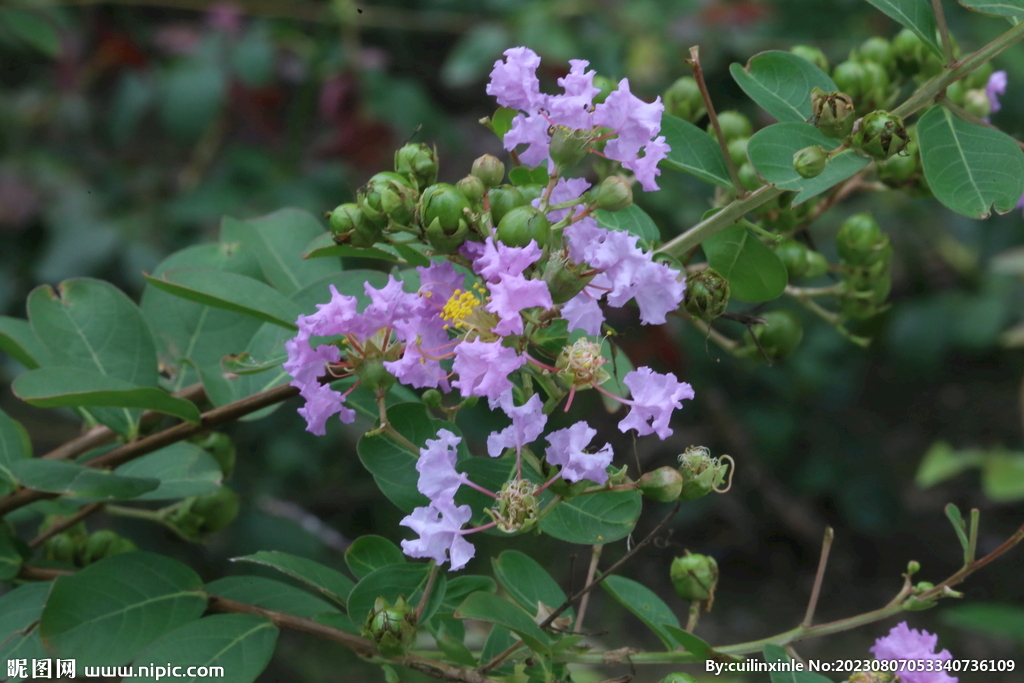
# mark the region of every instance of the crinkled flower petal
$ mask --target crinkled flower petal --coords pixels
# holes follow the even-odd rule
[[[569,331],[580,329],[592,336],[599,335],[605,319],[599,303],[600,296],[605,293],[588,285],[583,290],[567,303],[563,304],[561,310],[562,316],[567,322]]]
[[[604,485],[608,478],[607,468],[613,457],[611,446],[607,444],[595,453],[588,453],[584,450],[598,432],[581,420],[568,428],[553,432],[546,437],[549,445],[545,452],[547,461],[553,465],[560,465],[562,469],[560,474],[566,481],[575,482],[585,479]]]
[[[445,429],[440,429],[437,434],[437,439],[427,439],[416,464],[416,468],[419,473],[417,489],[434,503],[454,501],[454,497],[459,487],[466,479],[465,475],[456,471],[455,466],[457,459],[457,447],[462,438]]]
[[[432,558],[439,565],[450,560],[450,571],[460,570],[475,554],[475,547],[464,539],[461,533],[461,528],[472,516],[470,505],[455,506],[450,501],[424,507],[417,508],[398,524],[409,528],[419,535],[418,539],[400,541],[405,555],[416,558]]]
[[[558,79],[558,84],[564,88],[564,94],[550,96],[546,104],[551,121],[555,124],[578,130],[584,130],[592,127],[592,100],[601,90],[592,84],[596,71],[585,71],[590,62],[584,60],[570,60],[571,69],[568,75]]]
[[[503,139],[503,145],[505,149],[510,151],[520,144],[527,144],[528,148],[518,154],[519,160],[529,166],[536,166],[549,157],[550,137],[548,131],[551,125],[547,118],[539,114],[534,114],[527,116],[520,114],[513,119],[512,126]],[[549,162],[549,172],[553,170],[552,166]]]
[[[986,94],[990,103],[990,113],[997,113],[1001,108],[1001,104],[999,100],[999,96],[1004,95],[1006,91],[1008,82],[1006,71],[995,71],[990,76],[985,88]]]
[[[678,381],[674,374],[670,373],[665,374],[657,373],[645,366],[628,373],[622,381],[630,389],[633,397],[628,403],[632,407],[629,413],[619,424],[620,431],[625,432],[629,429],[635,429],[640,436],[656,433],[664,440],[674,432],[668,425],[673,411],[682,407],[681,401],[694,398],[693,388],[687,383]]]
[[[455,358],[453,369],[459,378],[451,383],[459,389],[463,397],[476,396],[487,397],[492,406],[496,405],[502,394],[512,389],[512,383],[508,377],[510,373],[519,368],[527,362],[525,358],[518,355],[514,349],[503,347],[499,341],[491,342],[476,340],[460,342],[455,348]]]
[[[906,622],[902,622],[890,630],[888,635],[876,640],[875,645],[869,650],[878,661],[895,660],[926,660],[947,661],[953,658],[947,649],[936,654],[937,636],[922,630],[910,629]],[[909,670],[899,672],[900,680],[904,683],[957,683],[958,679],[950,676],[944,671],[913,671]]]
[[[540,64],[540,57],[531,49],[524,47],[515,47],[504,51],[505,59],[496,61],[490,74],[490,80],[486,88],[486,93],[496,98],[500,105],[520,110],[533,111],[544,104],[546,96],[540,93],[536,70]]]
[[[539,395],[535,394],[522,406],[515,406],[511,392],[501,395],[500,404],[505,413],[512,419],[512,425],[499,432],[492,433],[488,436],[487,443],[488,454],[492,457],[498,457],[508,448],[513,448],[518,452],[524,446],[537,439],[542,432],[547,422],[547,416],[543,414],[542,409],[543,405]]]
[[[533,307],[552,308],[553,302],[547,284],[542,280],[528,280],[520,275],[503,275],[500,281],[489,286],[491,298],[485,309],[499,316],[500,321],[492,330],[502,336],[523,334],[524,326],[520,311]]]
[[[644,190],[650,192],[660,189],[655,179],[661,173],[657,166],[660,161],[666,158],[670,148],[666,142],[664,136],[660,136],[644,145],[644,157],[621,160],[623,167],[632,171]]]
[[[343,394],[330,388],[330,385],[323,385],[314,382],[300,387],[300,394],[306,401],[305,405],[297,411],[307,422],[307,431],[319,436],[326,435],[326,420],[337,413],[341,422],[346,423],[352,423],[355,419],[355,411],[342,405],[345,399]],[[293,381],[292,385],[297,386]]]
[[[485,241],[481,254],[473,261],[473,268],[475,272],[488,282],[496,282],[504,275],[521,275],[525,269],[534,263],[543,255],[543,251],[533,239],[526,247],[512,247],[496,241],[490,237]]]
[[[585,178],[559,178],[549,198],[549,205],[561,204],[579,198],[592,186]],[[563,219],[571,213],[576,213],[584,208],[582,203],[569,208],[552,210],[547,213],[547,217],[551,223],[555,223]],[[531,205],[535,208],[540,208],[540,197],[533,199]],[[596,226],[596,221],[589,217],[585,220],[592,221]]]
[[[439,317],[415,318],[408,321],[396,323],[395,332],[399,339],[406,342],[402,357],[396,361],[384,361],[383,366],[402,383],[419,388],[440,388],[447,393],[449,389],[447,375],[440,362],[440,358],[447,355],[451,344],[443,321]]]

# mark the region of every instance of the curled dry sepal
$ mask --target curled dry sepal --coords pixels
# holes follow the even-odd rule
[[[662,324],[685,297],[685,279],[678,270],[657,261],[639,246],[637,235],[601,227],[593,216],[596,196],[585,179],[557,177],[531,206],[546,222],[543,240],[506,240],[482,230],[451,251],[418,268],[420,286],[410,293],[392,276],[381,290],[365,284],[369,304],[360,309],[358,300],[330,288],[331,300],[296,321],[300,332],[286,344],[288,359],[284,365],[306,402],[300,410],[310,432],[323,436],[328,418],[338,413],[341,422],[353,422],[355,411],[345,405],[347,394],[331,388],[330,379],[353,375],[380,398],[395,381],[416,388],[459,394],[464,399],[487,398],[492,410],[502,409],[512,420],[511,426],[488,437],[488,452],[493,458],[513,451],[517,462],[511,479],[496,493],[491,525],[512,533],[534,526],[539,493],[556,481],[607,483],[612,447],[589,448],[596,431],[583,421],[547,435],[547,479],[535,485],[522,476],[522,450],[542,434],[546,416],[564,396],[592,387],[612,397],[601,385],[610,379],[599,341],[581,339],[564,348],[555,367],[536,359],[541,333],[560,318],[568,330],[598,336],[605,321],[600,302],[619,308],[634,300],[643,324]],[[648,104],[631,95],[627,79],[600,104],[594,105],[593,71],[586,72],[587,62],[574,60],[570,74],[559,81],[564,95],[541,94],[535,71],[540,59],[527,48],[514,48],[495,64],[488,90],[503,105],[521,109],[504,141],[508,150],[525,141],[529,146],[518,159],[535,164],[559,153],[551,149],[551,128],[559,127],[560,136],[593,151],[603,142],[603,155],[633,171],[645,189],[655,189],[656,164],[669,150],[659,133],[662,110],[661,100]],[[419,490],[431,501],[401,521],[420,535],[402,544],[407,555],[432,558],[460,569],[473,555],[473,547],[462,537],[476,529],[462,529],[471,516],[469,507],[454,505],[455,492],[461,484],[476,486],[454,470],[457,436],[443,430],[421,450]],[[632,408],[618,428],[668,438],[671,413],[694,395],[691,386],[643,366],[622,378],[633,398],[612,396]],[[530,373],[546,379],[547,406],[529,383],[516,380]],[[561,173],[561,165],[550,162],[549,171]]]

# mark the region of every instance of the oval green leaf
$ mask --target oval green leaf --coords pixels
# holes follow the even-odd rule
[[[41,615],[40,633],[45,646],[57,656],[76,659],[78,666],[119,666],[128,662],[157,639],[182,625],[199,618],[206,609],[207,597],[202,591],[202,580],[191,568],[168,558],[147,552],[134,552],[106,558],[72,575],[60,576],[55,581]]]
[[[0,662],[15,659],[41,659],[47,656],[41,642],[38,631],[38,622],[52,583],[48,582],[24,584],[0,596]]]
[[[915,33],[939,57],[943,56],[942,49],[937,37],[937,26],[933,8],[929,0],[866,0],[871,4],[887,15]]]
[[[71,462],[35,458],[14,463],[12,470],[23,486],[39,491],[61,494],[73,497],[110,500],[133,499],[144,493],[157,489],[160,483],[158,479],[127,477],[113,474],[105,470],[87,467]]]
[[[309,259],[331,257],[348,257],[371,258],[397,262],[400,258],[380,248],[358,248],[343,244],[337,244],[332,233],[328,232],[320,235],[312,240],[303,250],[302,259]]]
[[[787,270],[773,250],[768,247],[748,228],[742,225],[734,224],[704,240],[701,245],[710,266],[716,270],[729,281],[731,296],[736,299],[752,303],[772,300],[781,295],[785,289],[788,279]]]
[[[21,567],[24,558],[19,550],[19,544],[23,549],[25,544],[11,535],[6,528],[0,527],[0,581],[8,581],[17,576]]]
[[[15,463],[30,458],[32,454],[31,443],[26,429],[18,422],[9,417],[4,411],[0,410],[0,494],[4,493],[5,489],[16,486],[18,482],[10,467]]]
[[[982,467],[982,487],[985,494],[989,499],[998,503],[1010,503],[1024,500],[1024,454],[1001,451],[997,451],[987,456]]]
[[[679,644],[663,626],[665,623],[679,628],[679,620],[669,607],[652,591],[636,581],[617,575],[611,575],[600,586],[624,607],[636,616],[655,633],[669,651],[676,650]]]
[[[550,653],[550,638],[533,620],[532,616],[515,604],[493,593],[472,593],[459,607],[454,616],[461,619],[476,619],[493,623],[504,627],[517,634],[533,650],[546,654]]]
[[[815,86],[829,93],[838,90],[831,78],[819,68],[805,59],[793,53],[780,51],[766,51],[752,57],[745,68],[735,62],[730,67],[730,73],[743,91],[763,109],[780,122],[806,122],[811,116],[810,92]]]
[[[602,492],[574,498],[557,504],[540,523],[541,530],[558,539],[571,543],[590,545],[615,541],[628,535],[634,528],[642,508],[641,495],[636,490]]]
[[[259,551],[251,555],[233,558],[232,562],[251,562],[273,568],[312,587],[331,600],[344,607],[355,584],[352,580],[340,572],[310,559],[279,551]]]
[[[376,535],[365,535],[356,539],[345,551],[345,560],[351,572],[355,575],[357,579],[361,579],[376,570],[386,566],[406,563],[406,557],[399,547],[386,538]]]
[[[733,184],[720,146],[713,137],[703,130],[689,122],[669,114],[662,114],[661,131],[671,149],[660,165],[688,173],[704,181],[729,189],[733,189]]]
[[[51,366],[27,372],[16,378],[12,386],[13,392],[22,400],[32,405],[45,408],[66,407],[115,407],[148,410],[178,417],[192,424],[199,424],[201,417],[198,408],[190,401],[175,397],[156,387],[140,387],[114,377],[72,367]]]
[[[1024,15],[1024,0],[959,0],[959,4],[969,9],[988,14],[1002,16],[1017,16]]]
[[[624,210],[613,212],[598,210],[593,213],[601,227],[611,230],[620,230],[636,236],[649,245],[660,240],[660,231],[651,217],[637,205],[633,204]]]
[[[829,151],[839,146],[839,142],[825,137],[815,127],[808,124],[788,122],[771,125],[752,135],[747,148],[748,156],[755,169],[765,181],[781,189],[799,192],[792,202],[796,206],[830,188],[853,175],[870,163],[869,159],[860,156],[849,150],[840,153],[829,160],[823,172],[818,177],[807,179],[799,175],[793,166],[793,154],[807,146],[818,145]]]
[[[414,608],[418,604],[428,580],[431,566],[423,563],[407,564],[385,566],[369,574],[357,584],[349,596],[348,613],[354,624],[361,625],[372,610],[377,597],[382,596],[393,605],[400,596],[404,596],[409,605]],[[437,611],[444,600],[446,589],[446,578],[442,570],[435,578],[434,583],[420,619],[420,623],[426,623]]]
[[[5,316],[0,316],[0,351],[4,352],[29,369],[35,369],[49,362],[49,354],[46,348],[35,335],[27,320]]]
[[[157,479],[160,485],[154,490],[138,496],[136,500],[172,500],[211,493],[219,489],[223,478],[223,473],[217,461],[203,449],[188,442],[179,442],[122,465],[114,471],[117,476]]]
[[[567,599],[559,585],[541,565],[529,556],[519,551],[509,550],[503,552],[496,558],[491,558],[496,579],[509,595],[522,607],[535,616],[539,613],[539,602],[552,610],[561,606]],[[564,614],[571,616],[573,613],[571,609]]]
[[[923,115],[917,125],[922,166],[930,188],[937,199],[950,209],[967,217],[980,219],[988,217],[993,207],[1000,215],[1013,210],[1024,193],[1024,153],[1013,139],[1002,132],[963,121],[944,107],[934,106]]]
[[[321,613],[338,611],[337,607],[308,593],[300,588],[272,579],[259,576],[229,576],[207,583],[204,589],[206,593],[260,607],[306,618],[311,618]]]
[[[209,680],[213,675],[188,677],[188,667],[203,667],[217,671],[216,680],[225,683],[252,683],[266,667],[272,657],[279,631],[269,618],[245,614],[225,614],[208,616],[188,623],[167,634],[138,656],[135,667],[136,681],[159,681],[152,668],[162,662],[168,662],[175,666],[182,665],[181,676],[173,679],[185,683],[198,683]],[[150,674],[138,677],[142,672]],[[161,680],[168,680],[165,674]]]

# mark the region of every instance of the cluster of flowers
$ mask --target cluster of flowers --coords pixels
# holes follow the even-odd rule
[[[560,471],[541,486],[522,479],[521,450],[540,436],[547,422],[540,395],[533,394],[521,405],[515,405],[513,378],[518,371],[568,375],[569,393],[592,386],[605,394],[600,345],[584,338],[564,350],[565,362],[560,368],[548,365],[530,355],[530,334],[561,316],[570,329],[598,336],[604,321],[600,301],[619,308],[634,299],[644,324],[661,324],[680,305],[686,287],[681,274],[640,249],[636,235],[600,227],[584,197],[591,185],[586,180],[559,178],[544,197],[533,200],[536,208],[558,207],[547,212],[555,238],[544,249],[534,241],[517,248],[491,238],[466,242],[457,253],[418,269],[420,286],[410,293],[392,275],[383,289],[364,286],[370,302],[361,312],[356,297],[343,295],[331,286],[331,300],[311,315],[298,317],[298,335],[286,343],[286,367],[306,404],[299,410],[312,434],[324,435],[327,420],[336,413],[345,423],[354,421],[355,412],[344,404],[347,394],[331,388],[329,379],[354,374],[379,392],[394,380],[418,389],[457,390],[463,398],[486,397],[492,410],[503,409],[513,424],[487,438],[488,455],[495,458],[514,450],[517,462],[513,478],[500,493],[486,491],[455,471],[458,436],[444,429],[420,451],[418,489],[431,501],[401,521],[420,535],[416,540],[402,542],[407,555],[451,562],[452,570],[463,567],[474,552],[464,535],[495,525],[509,532],[522,528],[510,510],[556,481],[606,483],[613,453],[608,444],[593,454],[585,450],[597,432],[584,421],[547,435],[546,461]],[[625,80],[603,105],[592,106],[594,72],[583,72],[587,62],[574,61],[570,75],[560,81],[567,93],[559,96],[540,95],[535,72],[539,57],[523,47],[507,51],[508,62],[497,61],[488,90],[503,104],[527,110],[505,137],[506,148],[527,141],[531,148],[519,158],[537,163],[546,158],[546,146],[534,132],[541,120],[579,128],[610,127],[619,137],[606,143],[605,154],[632,169],[646,186],[653,184],[655,165],[668,149],[658,133],[662,105],[644,103],[631,95]],[[667,438],[672,411],[694,395],[690,385],[643,366],[622,378],[632,397],[614,397],[631,408],[618,429]],[[455,493],[463,483],[496,498],[500,510],[491,524],[474,529],[462,529],[472,515],[469,505],[456,506]],[[551,269],[560,270],[570,281],[570,296],[552,297]]]
[[[890,630],[888,635],[876,640],[875,644],[869,651],[880,661],[893,661],[906,660],[915,661],[934,660],[940,662],[951,660],[952,656],[946,648],[936,654],[937,636],[922,630],[910,629],[906,622],[902,622]],[[901,683],[957,683],[958,679],[941,670],[928,671],[916,670],[903,670],[898,673]]]

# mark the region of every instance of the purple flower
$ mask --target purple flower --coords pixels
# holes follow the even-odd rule
[[[288,358],[282,366],[294,378],[290,385],[297,388],[307,403],[297,411],[307,422],[307,431],[320,436],[326,434],[326,421],[332,414],[339,413],[341,422],[352,423],[355,418],[355,410],[343,407],[344,395],[319,382],[319,377],[325,374],[327,363],[337,362],[340,358],[340,351],[336,346],[325,344],[313,349],[309,343],[310,333],[307,317],[300,316],[298,322],[300,329],[298,335],[285,343]]]
[[[580,329],[589,335],[594,336],[600,334],[601,326],[605,319],[598,300],[605,293],[595,286],[599,278],[608,279],[602,274],[600,274],[578,294],[572,299],[563,305],[561,310],[562,316],[568,323],[569,331]]]
[[[446,392],[450,389],[446,374],[440,363],[440,358],[446,355],[450,342],[442,320],[438,316],[428,318],[415,318],[395,323],[395,335],[406,344],[402,357],[396,361],[384,361],[383,366],[402,383],[419,388],[440,388]]]
[[[561,475],[565,480],[572,482],[588,479],[603,485],[609,478],[606,469],[613,459],[613,452],[611,447],[608,443],[598,452],[591,454],[584,450],[598,432],[585,422],[580,421],[568,428],[553,432],[546,437],[549,445],[545,452],[549,464],[562,466]]]
[[[549,204],[554,205],[561,204],[581,197],[592,185],[583,178],[559,178],[549,197]],[[547,213],[547,217],[552,224],[560,221],[572,213],[583,209],[583,204],[564,209],[556,209]],[[539,197],[530,202],[534,208],[540,208],[540,198]]]
[[[498,282],[503,275],[520,275],[543,255],[543,251],[537,244],[536,240],[531,240],[530,244],[525,247],[513,247],[500,243],[489,237],[484,243],[482,251],[473,261],[473,270],[487,282]]]
[[[466,475],[456,471],[455,466],[457,459],[457,447],[462,438],[445,429],[440,429],[437,433],[437,439],[427,439],[424,447],[420,449],[420,456],[417,461],[416,468],[420,475],[417,486],[418,490],[435,504],[442,502],[453,503],[456,492],[461,484],[466,481]]]
[[[531,49],[524,47],[515,47],[505,51],[506,60],[497,60],[494,64],[486,90],[487,94],[495,97],[499,104],[503,106],[526,111],[531,111],[545,102],[546,96],[540,93],[536,70],[540,63],[540,57]]]
[[[335,413],[339,413],[339,419],[344,423],[352,423],[355,419],[355,411],[343,406],[345,396],[337,391],[331,389],[329,385],[322,385],[317,382],[300,387],[300,394],[306,401],[305,405],[297,411],[307,422],[307,431],[319,436],[326,435],[326,420]],[[294,381],[291,386],[297,386]]]
[[[678,381],[673,373],[659,374],[646,367],[642,367],[628,373],[622,381],[630,389],[633,397],[628,403],[632,407],[629,413],[619,424],[620,431],[624,432],[632,428],[641,436],[654,433],[664,440],[674,432],[668,425],[673,411],[682,407],[681,400],[694,398],[694,391],[688,383]]]
[[[469,505],[455,506],[453,502],[445,501],[440,503],[433,503],[429,506],[416,508],[411,514],[403,519],[399,524],[408,527],[421,537],[414,540],[402,540],[401,545],[405,555],[416,558],[433,558],[439,566],[450,559],[450,571],[461,569],[475,554],[475,547],[462,537],[461,528],[473,516]]]
[[[505,413],[512,419],[512,425],[501,431],[490,434],[487,440],[487,446],[488,454],[492,457],[499,457],[506,448],[514,448],[518,454],[524,446],[535,440],[542,433],[548,417],[542,413],[542,403],[539,395],[535,394],[522,406],[515,406],[511,392],[507,392],[500,397],[500,404]]]
[[[592,84],[597,72],[585,70],[589,63],[585,60],[570,60],[570,73],[556,82],[565,90],[564,94],[550,97],[547,104],[550,116],[560,125],[575,129],[585,129],[593,126],[592,103],[593,99],[601,90]]]
[[[357,307],[358,303],[356,297],[341,295],[333,284],[328,287],[331,294],[331,300],[325,304],[317,304],[318,312],[308,316],[300,316],[297,323],[301,331],[306,331],[309,335],[324,336],[330,336],[348,333],[350,327],[358,315]]]
[[[514,349],[502,346],[500,341],[491,342],[477,341],[461,341],[455,348],[455,358],[453,369],[460,377],[451,384],[460,390],[462,397],[477,396],[484,396],[488,398],[493,409],[502,394],[512,389],[512,382],[508,379],[508,375],[526,363],[526,359],[518,355]]]
[[[502,336],[522,334],[525,328],[520,312],[528,308],[539,307],[547,309],[554,305],[547,284],[542,280],[529,280],[520,275],[503,275],[498,283],[491,284],[489,288],[491,294],[490,301],[486,306],[487,310],[499,316],[500,320],[492,331]]]
[[[877,660],[926,660],[947,661],[953,658],[946,649],[938,653],[934,653],[937,643],[937,636],[922,630],[910,629],[905,621],[890,629],[888,636],[877,639],[874,646],[869,650]],[[944,671],[914,671],[908,670],[899,672],[900,680],[904,683],[957,683],[958,679],[950,676]]]
[[[642,172],[636,175],[645,192],[659,189],[653,177],[661,174],[656,167],[657,162],[666,157],[669,148],[662,136],[653,140],[660,130],[661,119],[664,107],[659,96],[652,104],[645,103],[630,92],[628,78],[620,81],[617,89],[608,96],[605,102],[595,108],[593,119],[595,125],[608,127],[616,131],[617,137],[608,141],[603,154],[609,158],[622,162],[624,167],[635,171],[639,161]],[[645,148],[645,155],[642,160],[637,157],[641,148]]]
[[[1004,95],[1008,84],[1007,75],[1005,71],[997,71],[992,73],[986,85],[985,91],[990,103],[990,113],[996,113],[1001,109],[1001,105],[999,101],[999,96]]]

